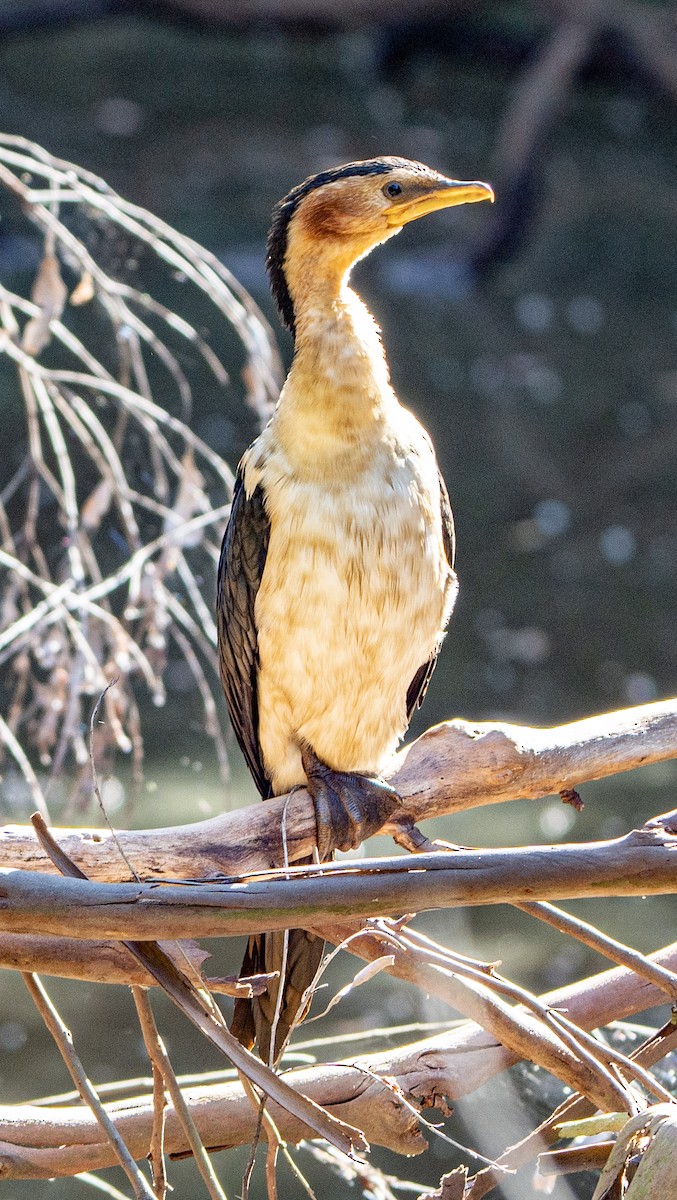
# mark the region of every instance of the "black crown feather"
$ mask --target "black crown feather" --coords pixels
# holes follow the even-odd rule
[[[266,262],[272,293],[280,311],[283,323],[295,334],[295,317],[293,304],[288,288],[284,266],[287,247],[289,223],[301,202],[311,191],[340,179],[349,177],[385,174],[398,167],[410,167],[414,165],[407,160],[395,157],[388,157],[354,162],[316,174],[291,190],[274,208],[272,225],[268,236]]]

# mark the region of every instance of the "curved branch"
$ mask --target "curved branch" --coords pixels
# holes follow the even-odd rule
[[[0,1142],[0,1179],[45,1178],[75,1174],[83,1170],[97,1170],[112,1164],[110,1146],[100,1140],[100,1133],[82,1108],[75,1106],[53,1109],[27,1105],[0,1107],[0,1120],[6,1140]],[[294,1091],[309,1098],[319,1094],[340,1121],[346,1113],[379,1144],[408,1155],[423,1152],[427,1145],[419,1130],[415,1114],[401,1103],[397,1095],[357,1070],[336,1067],[327,1079],[312,1068],[284,1075],[293,1082]],[[253,1141],[258,1115],[238,1082],[182,1089],[206,1150],[226,1149]],[[148,1154],[153,1114],[152,1097],[137,1097],[130,1101],[121,1101],[105,1106],[135,1158],[142,1159]],[[308,1135],[307,1127],[284,1108],[269,1099],[267,1109],[287,1142],[295,1143]],[[189,1143],[171,1104],[166,1111],[165,1152],[178,1155],[190,1153]]]
[[[434,726],[397,754],[387,775],[402,796],[402,807],[383,831],[397,834],[399,822],[417,822],[483,805],[521,798],[535,799],[646,764],[677,757],[677,698],[605,714],[544,730],[502,723],[473,723],[458,719]],[[117,834],[126,854],[143,877],[203,878],[211,873],[235,874],[264,869],[284,861],[280,831],[284,807],[290,861],[311,855],[316,840],[315,817],[309,794],[302,788],[289,798],[281,797],[194,824]],[[130,878],[110,834],[104,830],[61,830],[58,835],[63,849],[91,879],[111,881]],[[0,867],[21,867],[25,870],[54,871],[30,827],[6,825],[0,832]]]

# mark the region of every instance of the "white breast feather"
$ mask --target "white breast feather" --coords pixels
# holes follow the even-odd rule
[[[256,605],[259,657],[259,734],[264,761],[277,793],[305,780],[298,746],[306,740],[322,760],[336,770],[374,772],[381,770],[407,728],[406,693],[418,669],[437,651],[456,597],[457,583],[443,550],[438,471],[429,438],[412,415],[398,405],[388,428],[380,430],[358,470],[333,479],[329,461],[322,478],[304,476],[280,446],[273,422],[248,452],[245,462],[245,487],[250,494],[260,481],[264,489],[271,528],[268,554]]]

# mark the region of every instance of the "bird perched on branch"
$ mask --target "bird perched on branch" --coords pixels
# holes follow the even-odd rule
[[[267,267],[274,297],[294,339],[294,358],[272,419],[240,463],[219,565],[217,607],[220,666],[231,721],[250,770],[263,799],[306,785],[315,806],[319,858],[355,845],[385,824],[399,798],[379,776],[425,693],[456,597],[453,517],[429,435],[393,392],[377,324],[348,283],[352,265],[411,221],[440,208],[494,198],[488,184],[450,180],[422,164],[390,156],[347,164],[311,177],[291,191],[276,207],[267,247]],[[266,995],[236,1004],[233,1031],[250,1047],[256,1039],[263,1059],[276,1059],[305,1000],[322,955],[322,941],[301,930],[291,930],[285,950],[283,933],[251,937],[245,963],[245,973],[280,972]],[[277,1024],[273,1054],[270,1047],[272,1024]]]

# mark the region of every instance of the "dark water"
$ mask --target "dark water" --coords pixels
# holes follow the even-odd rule
[[[456,512],[461,595],[445,649],[416,729],[450,715],[548,724],[676,693],[677,455],[677,175],[673,110],[627,82],[589,85],[579,91],[543,154],[541,203],[531,235],[519,255],[480,283],[467,268],[467,254],[491,216],[486,205],[439,215],[411,228],[358,268],[355,283],[380,320],[396,388],[426,424],[435,441]],[[378,35],[367,31],[325,38],[192,32],[130,17],[19,38],[0,46],[0,124],[104,175],[112,185],[217,251],[275,321],[261,264],[272,203],[307,174],[343,160],[391,152],[418,158],[460,177],[491,178],[491,150],[512,79],[486,62],[460,65],[429,47],[410,57],[387,81],[377,68]],[[557,802],[521,803],[440,822],[435,832],[469,844],[507,844],[613,835],[675,805],[675,763],[582,789],[587,809],[578,817]],[[196,700],[177,690],[161,714],[151,714],[149,790],[135,817],[138,823],[167,824],[220,810],[223,798]],[[454,912],[424,922],[460,950],[503,961],[505,974],[541,989],[602,968],[593,953],[542,935],[526,917],[498,909]],[[144,1073],[147,1066],[125,991],[50,983],[95,1081]],[[63,1069],[13,977],[4,977],[0,1002],[0,1081],[6,1102],[69,1087]],[[343,1004],[336,1030],[447,1017],[447,1012],[381,977]],[[672,939],[673,899],[578,904],[575,910],[646,950]],[[251,415],[206,389],[196,399],[196,427],[234,463],[254,432]],[[520,1107],[510,1083],[466,1107],[468,1127],[455,1135],[476,1146],[490,1124],[505,1142],[519,1135]],[[167,1018],[168,1040],[179,1071],[218,1066],[199,1039]],[[407,1165],[383,1156],[388,1168],[431,1183],[454,1161],[449,1146],[439,1142],[429,1157]],[[85,1185],[73,1182],[2,1185],[8,1198],[77,1196]],[[21,261],[0,225],[0,271],[10,282]],[[222,1165],[228,1194],[236,1194],[245,1156],[231,1155]],[[198,1195],[191,1164],[178,1165],[175,1195]],[[236,969],[239,950],[214,946],[225,968]],[[250,785],[236,772],[235,801],[253,795]],[[532,1193],[523,1180],[504,1190],[509,1200]],[[304,1158],[303,1169],[326,1191],[326,1179]],[[352,968],[346,959],[334,976],[344,982]],[[287,1178],[283,1195],[297,1196],[299,1186]]]

